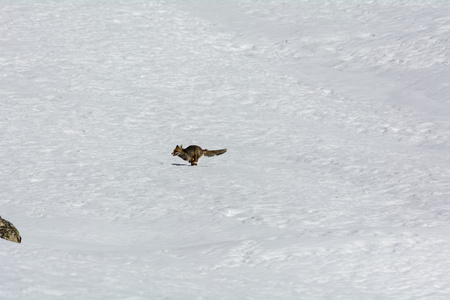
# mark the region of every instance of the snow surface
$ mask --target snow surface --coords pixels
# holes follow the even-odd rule
[[[27,1],[5,0],[0,2],[0,215],[14,224],[23,236],[22,245],[0,240],[0,299],[433,299],[450,299],[450,154],[449,147],[450,119],[450,2],[446,1],[189,1]],[[201,158],[196,168],[169,154],[177,144],[196,144],[209,149],[229,148],[221,157]]]

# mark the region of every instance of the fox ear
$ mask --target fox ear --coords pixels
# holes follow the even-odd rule
[[[182,145],[180,145],[180,148],[182,148]]]

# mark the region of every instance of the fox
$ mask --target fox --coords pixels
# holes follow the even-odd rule
[[[196,166],[198,161],[200,157],[204,155],[208,157],[220,155],[226,152],[227,150],[228,149],[212,150],[202,149],[202,148],[196,145],[191,145],[186,148],[184,148],[184,150],[182,145],[178,146],[178,144],[173,151],[172,154],[174,156],[178,156],[184,160],[189,162],[192,166]]]

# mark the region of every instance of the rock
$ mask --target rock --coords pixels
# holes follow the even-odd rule
[[[0,215],[0,238],[8,240],[13,242],[20,243],[21,243],[21,237],[18,231],[14,226],[13,224],[6,220],[4,220]]]

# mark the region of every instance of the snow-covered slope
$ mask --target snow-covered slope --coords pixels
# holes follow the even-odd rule
[[[0,215],[17,226],[23,239],[21,245],[0,240],[0,299],[448,299],[450,295],[450,156],[449,152],[450,108],[449,64],[450,4],[445,1],[301,1],[166,2],[137,0],[129,1],[1,1],[0,5]],[[223,156],[200,159],[196,168],[169,154],[177,144],[196,144],[209,149],[229,148]]]

